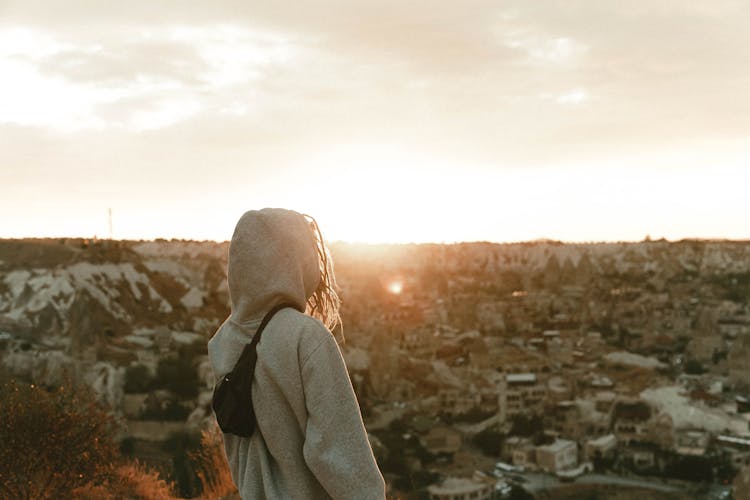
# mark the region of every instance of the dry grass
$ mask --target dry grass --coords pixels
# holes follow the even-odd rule
[[[142,500],[173,500],[177,498],[174,494],[173,484],[160,478],[159,473],[136,461],[121,465],[116,468],[112,479],[100,485],[87,485],[74,491],[74,498],[82,500],[115,500],[123,498]]]
[[[221,434],[217,426],[202,432],[200,449],[190,457],[196,465],[197,474],[203,489],[202,498],[208,500],[220,499],[237,495],[237,490],[232,480],[225,454]]]

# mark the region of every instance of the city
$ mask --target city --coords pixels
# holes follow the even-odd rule
[[[607,498],[607,491],[655,491],[668,498],[727,498],[733,484],[738,499],[750,468],[750,242],[687,240],[673,242],[647,239],[636,243],[563,243],[545,240],[513,244],[331,245],[343,302],[343,352],[376,457],[394,498],[520,498],[523,493],[541,498],[576,498],[583,494]],[[225,272],[227,243],[176,240],[136,241],[43,239],[0,241],[0,345],[3,369],[17,378],[51,386],[67,375],[85,382],[111,408],[121,424],[120,450],[149,463],[177,482],[184,496],[198,495],[200,487],[174,468],[174,453],[163,446],[177,435],[193,436],[214,425],[209,400],[214,381],[206,360],[205,342],[229,312]]]

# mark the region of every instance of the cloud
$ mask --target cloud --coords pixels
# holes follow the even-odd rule
[[[8,3],[3,18],[6,24],[31,26],[37,38],[56,48],[30,54],[18,79],[33,78],[42,93],[60,92],[68,103],[52,114],[54,124],[68,122],[87,127],[109,126],[131,132],[195,123],[226,130],[229,138],[248,130],[286,143],[291,150],[317,142],[317,149],[331,148],[342,142],[380,142],[387,147],[406,147],[473,161],[501,164],[547,162],[552,158],[571,160],[587,151],[604,154],[629,148],[673,148],[706,137],[741,137],[748,128],[750,98],[745,91],[750,74],[745,47],[750,46],[750,36],[744,26],[748,11],[742,2],[722,1],[698,8],[671,0],[606,6],[594,1],[505,2],[473,1],[463,2],[319,1],[302,4],[236,3],[133,2],[126,7],[71,1],[61,11],[34,0]],[[16,122],[42,125],[41,118]],[[257,141],[246,141],[245,148],[259,147]],[[44,101],[36,109],[55,109]],[[33,109],[31,96],[20,100]]]
[[[113,126],[135,131],[168,126],[201,111],[227,108],[226,100],[231,88],[240,87],[245,94],[250,85],[263,79],[266,72],[289,63],[295,49],[288,41],[257,33],[242,27],[220,25],[208,27],[174,26],[117,30],[95,40],[83,36],[59,38],[53,33],[26,28],[0,28],[0,41],[4,42],[0,55],[0,65],[8,77],[0,84],[1,97],[0,122],[52,127],[66,131]],[[236,103],[228,106],[236,110]]]
[[[578,89],[559,95],[556,99],[557,102],[561,104],[572,105],[576,105],[580,104],[588,99],[588,95],[585,90]]]
[[[633,185],[648,185],[646,171],[695,165],[702,174],[707,165],[731,165],[734,174],[750,152],[750,55],[749,6],[745,1],[721,0],[690,5],[678,0],[605,4],[597,0],[493,1],[312,0],[308,2],[185,2],[181,0],[113,2],[12,0],[0,4],[0,179],[9,194],[0,207],[23,233],[28,225],[15,214],[32,199],[47,200],[35,213],[41,229],[50,210],[76,206],[77,213],[138,210],[146,223],[156,214],[185,218],[187,213],[218,219],[252,205],[292,203],[296,193],[346,191],[350,206],[359,201],[344,184],[333,190],[329,179],[356,183],[360,172],[389,178],[436,179],[435,164],[442,168],[432,200],[442,207],[450,188],[470,192],[481,183],[481,195],[466,199],[500,215],[503,205],[494,201],[509,175],[527,178],[512,195],[531,201],[517,223],[527,228],[540,200],[552,207],[565,204],[586,167],[606,180],[608,170],[627,172],[636,164],[641,170]],[[629,197],[616,217],[632,220]],[[337,196],[330,213],[341,211]],[[409,181],[400,193],[407,199]],[[661,204],[662,190],[653,196]]]

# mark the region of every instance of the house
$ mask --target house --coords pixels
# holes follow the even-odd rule
[[[428,491],[430,500],[490,500],[493,496],[494,486],[494,482],[479,481],[474,479],[449,477],[439,484],[428,486]]]
[[[501,452],[501,456],[506,462],[516,463],[514,460],[516,456],[520,460],[529,461],[528,457],[525,456],[529,447],[534,450],[533,455],[530,459],[531,462],[536,463],[535,448],[530,438],[528,438],[517,436],[511,436],[504,440]]]
[[[728,357],[729,367],[729,377],[730,383],[735,384],[741,388],[748,388],[748,381],[750,381],[750,335],[744,335],[734,340],[730,349]]]
[[[547,404],[556,404],[570,400],[574,395],[573,383],[580,377],[570,370],[565,377],[557,375],[550,377],[547,382],[547,396],[546,400]]]
[[[725,435],[720,435],[716,437],[715,443],[718,448],[729,455],[731,461],[735,468],[739,469],[745,467],[750,466],[750,439],[735,436]]]
[[[496,386],[483,379],[478,379],[480,401],[479,404],[479,409],[485,413],[499,413],[500,403],[500,394]]]
[[[737,413],[750,413],[750,397],[747,396],[737,395],[735,399],[737,409]]]
[[[586,441],[584,447],[584,456],[586,460],[591,461],[597,459],[608,458],[615,454],[617,447],[617,440],[614,434],[609,434],[592,439]]]
[[[676,435],[675,451],[680,455],[689,456],[701,456],[705,455],[710,441],[710,434],[707,432],[699,430],[679,430]]]
[[[635,470],[644,471],[658,469],[662,469],[665,464],[665,459],[664,455],[656,444],[633,442],[628,445],[618,448],[619,459],[623,461],[623,463],[630,464]]]
[[[472,385],[470,388],[460,388],[450,387],[441,389],[438,394],[439,402],[439,406],[442,412],[454,415],[464,414],[480,406],[482,399],[480,392]]]
[[[648,440],[649,432],[649,422],[652,416],[652,412],[651,408],[647,403],[637,400],[620,400],[614,404],[612,412],[612,429],[619,442],[627,445],[633,442],[644,442]]]
[[[434,454],[447,453],[454,453],[459,450],[462,444],[462,436],[460,432],[451,427],[445,426],[436,426],[429,430],[425,435],[420,438],[420,442],[425,449]]]
[[[398,348],[412,356],[423,359],[431,359],[435,353],[435,339],[436,335],[433,330],[422,328],[410,329],[400,330],[396,336],[396,339]]]
[[[554,473],[563,470],[575,467],[577,464],[577,444],[573,441],[562,439],[558,439],[551,444],[536,447],[536,461],[539,468],[547,472]]]
[[[611,391],[600,391],[595,396],[595,408],[597,412],[605,413],[609,413],[617,397],[616,393]]]
[[[544,415],[545,428],[553,431],[557,436],[577,437],[581,430],[581,417],[578,405],[573,401],[561,401],[550,408]]]
[[[532,469],[536,468],[536,447],[529,441],[525,441],[515,447],[511,456],[511,460],[514,465],[522,467],[526,469]]]
[[[536,374],[532,373],[519,373],[505,375],[505,390],[501,392],[500,407],[500,412],[506,420],[520,414],[533,414],[541,412],[546,398],[547,391],[546,386],[538,381]]]

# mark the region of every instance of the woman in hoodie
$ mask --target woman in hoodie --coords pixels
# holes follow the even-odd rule
[[[208,342],[209,359],[215,375],[220,378],[232,370],[244,347],[250,342],[264,315],[279,304],[293,305],[276,313],[263,331],[257,346],[257,359],[252,386],[252,402],[256,418],[256,431],[248,438],[224,433],[224,443],[232,477],[243,499],[385,499],[385,486],[371,449],[355,395],[338,345],[331,331],[340,321],[332,262],[319,229],[313,219],[290,210],[266,208],[262,210],[245,212],[237,224],[229,247],[228,278],[232,312]]]

